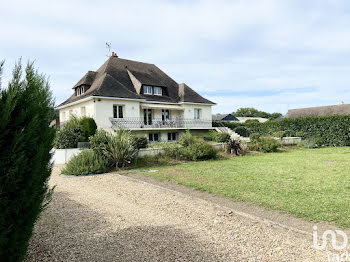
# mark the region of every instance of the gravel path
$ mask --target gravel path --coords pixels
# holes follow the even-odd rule
[[[28,251],[28,261],[327,261],[327,253],[320,253],[313,248],[311,235],[302,234],[238,215],[207,201],[171,191],[124,176],[115,174],[81,177],[71,177],[59,175],[59,168],[55,167],[49,185],[56,185],[53,201],[37,223]]]

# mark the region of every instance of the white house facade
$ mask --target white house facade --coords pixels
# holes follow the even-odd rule
[[[73,115],[80,117],[93,117],[98,127],[108,130],[112,130],[119,127],[129,129],[134,133],[146,135],[150,141],[155,142],[177,140],[186,129],[195,130],[207,130],[212,129],[212,107],[214,103],[201,96],[185,84],[178,84],[155,65],[122,59],[113,54],[96,72],[90,70],[73,88],[75,93],[64,102],[58,106],[61,125]]]

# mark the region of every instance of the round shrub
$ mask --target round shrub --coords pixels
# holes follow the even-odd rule
[[[89,150],[84,150],[79,154],[75,156],[69,161],[67,165],[62,171],[63,174],[70,175],[76,175],[97,174],[104,173],[109,171],[108,165],[108,161],[103,157],[97,153],[92,150],[87,149]]]
[[[76,117],[72,116],[69,121],[66,122],[61,129],[57,131],[56,136],[54,143],[54,146],[59,149],[73,148],[77,148],[78,141],[79,142],[84,142],[83,130],[82,126],[80,122]]]
[[[258,144],[259,147],[259,151],[267,153],[272,152],[277,152],[277,150],[280,145],[280,143],[273,138],[271,137],[263,137],[261,139],[260,137]]]
[[[247,128],[243,126],[240,126],[236,128],[235,127],[234,132],[235,132],[241,136],[244,137],[249,137],[250,133],[248,129]]]
[[[209,144],[203,141],[196,141],[196,142],[185,148],[184,154],[187,159],[190,160],[196,161],[200,160],[204,160],[215,159],[217,155],[217,151]]]
[[[146,136],[133,136],[133,141],[134,145],[137,149],[146,148],[147,148],[148,144],[148,140]]]
[[[94,119],[89,117],[84,117],[80,119],[80,123],[82,127],[82,134],[84,138],[85,141],[82,142],[86,142],[89,141],[89,137],[94,135],[96,133],[97,127],[96,123]]]

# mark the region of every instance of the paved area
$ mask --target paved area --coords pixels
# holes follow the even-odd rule
[[[269,224],[257,219],[242,216],[225,208],[189,194],[180,193],[132,178],[114,173],[96,176],[72,177],[59,175],[59,168],[55,166],[49,185],[56,185],[53,200],[45,211],[36,225],[34,234],[31,240],[28,253],[28,261],[327,261],[327,254],[314,249],[312,245],[312,236]]]

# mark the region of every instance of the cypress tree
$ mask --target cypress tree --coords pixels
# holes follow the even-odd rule
[[[38,73],[34,68],[33,63],[28,63],[23,73],[21,61],[14,67],[12,79],[6,88],[0,90],[0,261],[20,261],[24,259],[35,221],[45,206],[52,192],[48,186],[48,179],[51,173],[50,155],[56,130],[48,126],[54,118],[54,104],[46,77]]]

